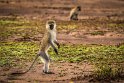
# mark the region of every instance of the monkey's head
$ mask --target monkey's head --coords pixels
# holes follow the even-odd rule
[[[46,29],[49,30],[56,30],[56,22],[53,20],[48,20],[46,24]]]
[[[80,11],[81,11],[81,6],[77,6],[77,10]]]

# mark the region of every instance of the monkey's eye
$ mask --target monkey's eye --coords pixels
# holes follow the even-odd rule
[[[51,24],[49,25],[51,30],[55,27],[53,26],[55,25]]]

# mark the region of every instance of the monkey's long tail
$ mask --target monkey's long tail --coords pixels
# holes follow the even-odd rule
[[[28,72],[33,66],[39,56],[38,54],[37,54],[32,64],[31,65],[28,69],[29,70],[27,70],[23,72],[15,72],[11,73],[11,75],[24,74]]]

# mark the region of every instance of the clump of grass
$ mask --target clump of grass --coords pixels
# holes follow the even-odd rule
[[[124,71],[123,67],[119,66],[115,65],[117,66],[114,66],[106,64],[99,64],[99,67],[97,64],[96,70],[94,72],[94,79],[101,80],[113,80],[118,78],[122,78],[124,76],[124,72],[123,69]]]
[[[66,32],[74,30],[79,28],[79,27],[76,23],[72,22],[62,23],[63,22],[59,23],[58,24],[57,30],[59,31],[64,30],[66,30]]]
[[[22,64],[26,64],[22,62],[25,61],[29,61],[33,58],[35,58],[33,57],[37,54],[35,53],[37,49],[38,51],[37,45],[30,42],[19,42],[21,43],[15,42],[1,42],[0,45],[0,66],[9,66],[7,65],[12,66],[16,66],[18,63],[18,65]]]
[[[105,31],[95,31],[90,33],[92,35],[104,35],[105,33]]]
[[[27,25],[27,26],[31,24],[29,23],[31,22],[27,21],[22,20],[24,21],[12,20],[0,20],[0,25],[3,26],[12,27],[16,26],[20,26]]]

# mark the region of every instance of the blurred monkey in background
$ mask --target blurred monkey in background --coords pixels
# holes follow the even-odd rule
[[[81,11],[81,6],[77,6],[73,8],[70,12],[70,14],[69,19],[72,20],[78,20],[78,16],[80,11]]]

